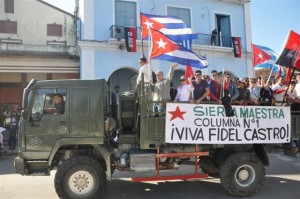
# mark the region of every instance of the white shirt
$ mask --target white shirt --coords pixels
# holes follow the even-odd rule
[[[296,98],[298,94],[296,90],[295,89],[291,92],[292,91],[288,90],[287,94],[289,98]]]
[[[248,89],[250,92],[250,99],[258,100],[260,97],[260,87],[258,86],[254,86],[253,88],[249,87]]]
[[[273,96],[276,101],[283,101],[284,95],[285,95],[285,91],[282,92],[278,94],[276,94],[274,93]],[[283,86],[278,85],[280,84],[275,84],[272,88],[272,89],[275,93],[276,90],[280,89],[284,89],[285,88],[284,84]]]
[[[150,66],[148,64],[144,64],[146,65],[141,66],[137,79],[137,83],[138,85],[141,80],[142,76],[142,74],[144,74],[144,82],[147,83],[151,83],[152,81],[152,72]]]
[[[183,85],[178,87],[177,90],[177,94],[175,98],[175,101],[179,101],[180,102],[185,101],[189,101],[190,99],[191,89],[190,85],[186,84]]]
[[[294,90],[296,90],[297,96],[297,98],[300,98],[300,83],[297,83]]]

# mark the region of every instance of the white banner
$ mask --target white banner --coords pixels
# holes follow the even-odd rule
[[[262,106],[232,106],[236,116],[230,117],[226,117],[224,107],[221,105],[210,105],[198,104],[200,105],[177,103],[167,103],[166,114],[166,121],[165,142],[168,143],[195,144],[241,144],[264,143],[286,143],[290,142],[291,134],[291,126],[290,107]]]

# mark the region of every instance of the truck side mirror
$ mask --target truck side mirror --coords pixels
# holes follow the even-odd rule
[[[26,120],[28,120],[28,115],[29,117],[28,112],[27,110],[22,110],[21,115],[21,117],[25,119]]]
[[[40,121],[42,116],[42,113],[38,112],[33,112],[35,113],[32,113],[31,117],[31,121],[34,122]]]

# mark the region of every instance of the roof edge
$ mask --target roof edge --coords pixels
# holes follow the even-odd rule
[[[77,18],[75,15],[68,12],[57,7],[42,0],[35,0],[46,5],[59,11],[70,16],[74,18]]]

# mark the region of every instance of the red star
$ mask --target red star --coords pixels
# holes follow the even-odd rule
[[[182,119],[183,120],[184,120],[183,115],[183,114],[187,113],[185,111],[181,111],[179,107],[177,106],[176,110],[174,111],[169,111],[170,114],[172,114],[172,116],[170,120],[171,121],[174,119],[178,118],[177,117]]]

